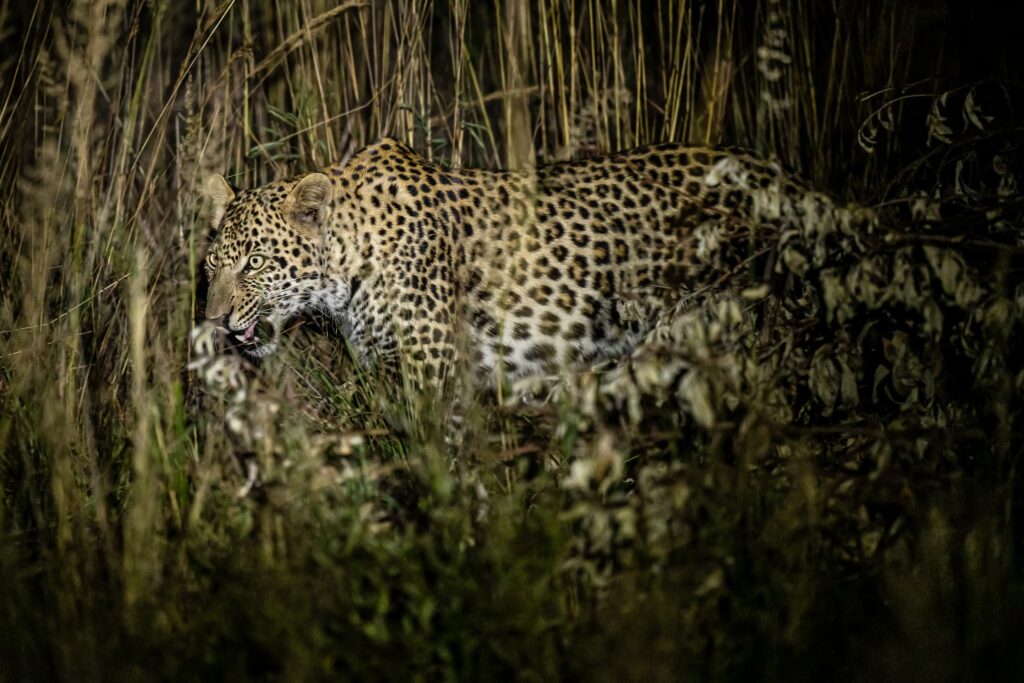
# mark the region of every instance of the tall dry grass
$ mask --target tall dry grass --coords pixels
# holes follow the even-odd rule
[[[570,405],[552,422],[474,404],[465,442],[454,448],[433,421],[353,366],[327,321],[307,320],[281,357],[256,370],[198,356],[190,336],[205,294],[199,264],[208,232],[197,188],[211,171],[244,188],[344,158],[383,133],[403,138],[426,155],[452,166],[520,167],[663,140],[738,144],[775,158],[836,195],[869,203],[894,197],[891,181],[922,156],[923,135],[907,121],[922,121],[942,81],[902,87],[938,75],[968,48],[947,45],[943,55],[917,29],[952,31],[926,2],[595,0],[197,2],[73,0],[0,3],[0,211],[0,680],[351,678],[361,679],[550,678],[817,677],[839,662],[841,675],[923,671],[906,662],[943,651],[938,674],[956,678],[1013,661],[989,655],[1020,622],[1019,531],[984,500],[1013,505],[1015,479],[972,479],[948,516],[917,518],[926,539],[892,565],[826,566],[820,537],[802,538],[823,513],[811,469],[788,481],[797,493],[780,499],[759,491],[731,464],[677,454],[653,492],[677,491],[671,477],[706,465],[698,543],[679,554],[633,558],[611,584],[574,567],[581,533],[626,517],[585,515],[569,505],[561,483],[579,450],[614,463],[621,446],[583,437]],[[892,104],[869,155],[857,144],[863,123],[878,112],[878,97]],[[635,440],[629,462],[680,448],[656,434]],[[672,496],[646,503],[673,519]],[[724,593],[719,566],[741,567]],[[893,643],[912,641],[911,656]],[[811,448],[800,436],[793,453]]]

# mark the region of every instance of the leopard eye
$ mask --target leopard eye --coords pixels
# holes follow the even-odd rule
[[[206,259],[208,266],[215,269],[218,265],[218,258],[215,252],[208,254]]]
[[[260,270],[266,263],[266,257],[260,254],[254,254],[249,256],[246,267],[247,271],[254,272]]]

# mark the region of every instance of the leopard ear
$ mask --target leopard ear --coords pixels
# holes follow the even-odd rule
[[[326,209],[333,196],[333,187],[329,178],[321,173],[310,173],[297,182],[289,197],[290,206],[289,208],[290,218],[301,227],[312,229],[318,228],[326,215]]]
[[[206,195],[210,202],[210,219],[214,228],[217,228],[225,212],[226,208],[235,197],[235,193],[224,177],[218,174],[213,174],[207,179],[206,186]]]

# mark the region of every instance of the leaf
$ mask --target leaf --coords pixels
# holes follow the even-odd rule
[[[809,375],[809,386],[814,395],[819,399],[824,406],[823,415],[827,416],[831,414],[839,393],[840,383],[840,373],[836,365],[830,357],[833,351],[832,346],[824,345],[817,350],[812,360]]]
[[[941,203],[938,201],[929,197],[926,193],[922,192],[911,201],[910,207],[912,218],[916,220],[936,221],[941,221]]]
[[[762,284],[757,286],[744,289],[741,293],[742,298],[748,301],[758,301],[767,297],[770,292],[770,286],[767,284]]]
[[[806,274],[809,268],[809,263],[807,258],[797,249],[793,247],[787,247],[782,254],[782,259],[788,269],[797,275],[802,277]]]
[[[869,154],[874,153],[877,144],[878,128],[871,123],[871,118],[858,128],[858,135],[857,140],[858,144],[863,150]]]
[[[841,375],[840,390],[841,401],[844,406],[851,407],[858,405],[859,401],[856,378],[855,374],[853,371],[841,357],[838,361]]]
[[[965,159],[958,159],[955,166],[954,189],[954,194],[961,196],[965,196],[973,199],[979,197],[979,193],[975,190],[967,185],[963,180],[963,174],[965,163]]]
[[[877,403],[879,399],[878,395],[878,391],[881,384],[890,374],[889,368],[883,365],[878,365],[875,369],[872,384],[872,402]]]
[[[982,322],[983,327],[987,335],[991,337],[1000,338],[1006,333],[1012,310],[1012,305],[1009,299],[1000,296],[993,299],[983,313]]]
[[[885,130],[892,133],[895,129],[895,122],[894,107],[890,105],[885,105],[879,112],[877,118],[879,125]]]
[[[933,101],[932,106],[927,116],[926,121],[928,132],[927,144],[930,145],[933,139],[946,144],[951,144],[952,140],[951,138],[953,131],[946,123],[947,118],[943,115],[940,107],[945,106],[945,102],[948,95],[948,92]]]
[[[963,264],[952,254],[947,250],[941,250],[934,246],[925,246],[924,251],[931,268],[946,294],[951,296],[955,294],[958,281],[962,274]]]
[[[942,311],[934,301],[929,299],[923,306],[922,311],[925,321],[924,328],[924,332],[931,335],[936,339],[941,335],[944,322],[944,317]]]
[[[690,413],[698,425],[706,429],[713,427],[715,422],[715,412],[713,407],[708,383],[698,372],[690,370],[683,378],[677,391],[679,398],[688,405]]]
[[[826,308],[827,320],[832,321],[835,317],[838,308],[840,322],[852,315],[852,309],[849,304],[848,292],[835,268],[821,271],[820,276],[821,287],[823,291],[823,298]]]
[[[980,131],[984,132],[986,129],[986,124],[992,121],[994,117],[984,115],[977,103],[975,99],[975,89],[973,88],[968,92],[963,105],[963,112],[964,118]]]

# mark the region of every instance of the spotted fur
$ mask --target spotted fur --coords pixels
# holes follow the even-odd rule
[[[363,361],[404,361],[428,380],[439,378],[457,357],[471,363],[483,377],[516,377],[590,362],[628,350],[649,329],[657,312],[675,297],[694,267],[692,241],[685,239],[703,222],[749,218],[754,210],[750,188],[774,186],[791,195],[803,188],[780,175],[774,166],[742,152],[663,144],[586,160],[545,166],[532,173],[449,170],[430,162],[400,142],[385,138],[359,152],[348,163],[236,194],[219,175],[210,180],[215,236],[206,263],[211,288],[206,312],[244,340],[250,352],[259,356],[273,349],[260,320],[277,331],[287,319],[305,310],[320,309],[335,317]]]

